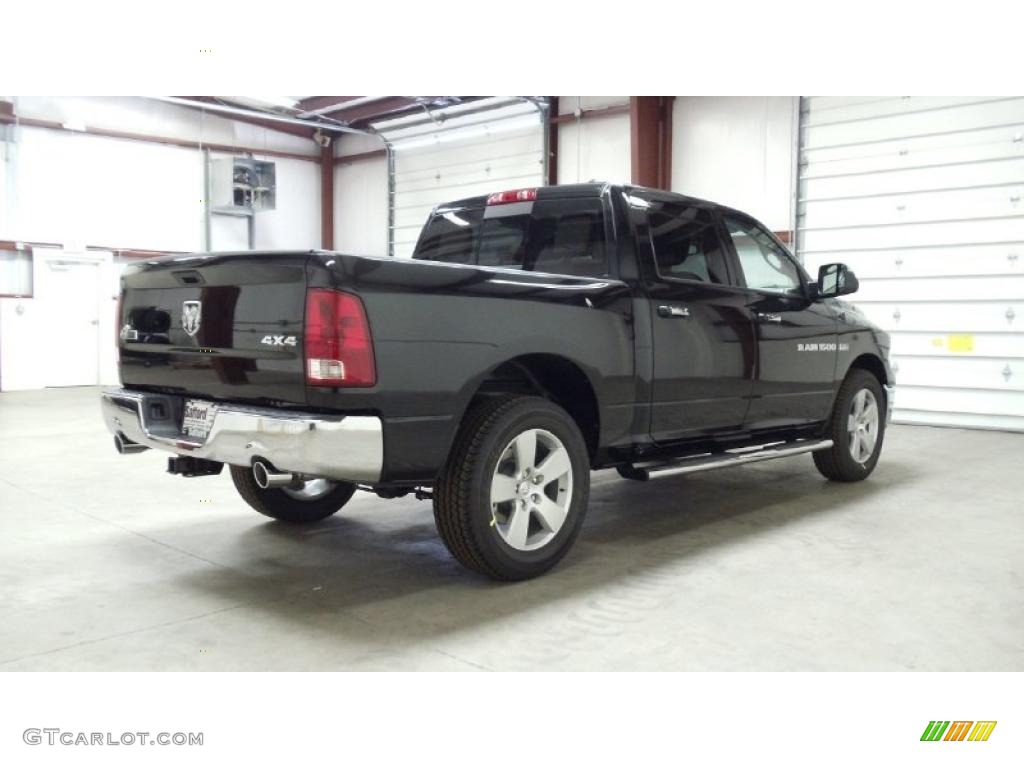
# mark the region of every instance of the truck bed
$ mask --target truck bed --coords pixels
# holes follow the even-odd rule
[[[386,464],[394,479],[405,481],[430,479],[453,438],[458,418],[483,380],[503,363],[524,354],[569,357],[590,380],[611,408],[599,425],[610,443],[629,438],[636,398],[631,295],[621,280],[564,276],[491,267],[366,257],[323,251],[200,254],[146,261],[129,266],[122,277],[123,299],[120,322],[121,379],[126,388],[231,403],[272,406],[316,412],[377,415],[384,421]],[[367,312],[378,376],[374,386],[353,388],[309,386],[303,371],[304,304],[307,291],[320,287],[358,295]],[[200,302],[198,331],[190,333],[187,302]]]

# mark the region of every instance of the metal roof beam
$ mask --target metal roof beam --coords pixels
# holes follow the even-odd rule
[[[168,103],[246,118],[265,120],[286,125],[294,125],[303,126],[312,130],[358,134],[363,135],[366,131],[334,123],[298,119],[279,115],[274,113],[240,108],[204,101],[196,101],[177,97],[161,96],[152,96],[151,98]]]

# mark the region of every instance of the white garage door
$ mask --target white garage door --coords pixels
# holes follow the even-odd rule
[[[544,132],[539,109],[532,103],[516,99],[495,98],[475,101],[432,112],[432,117],[421,115],[375,124],[376,128],[393,146],[393,190],[390,253],[397,258],[410,258],[421,229],[431,209],[437,204],[492,192],[544,184],[545,170]]]
[[[892,336],[897,385],[895,420],[913,423],[1024,430],[1024,98],[811,98],[802,99],[797,251],[813,275],[820,264],[842,260],[856,272],[862,286],[852,300]]]

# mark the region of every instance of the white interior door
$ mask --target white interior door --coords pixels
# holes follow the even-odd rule
[[[45,387],[95,385],[99,383],[100,275],[100,264],[95,261],[66,258],[48,258],[39,271],[42,280],[37,293],[42,305],[42,319],[44,345],[47,352],[36,357],[37,362],[45,367]]]

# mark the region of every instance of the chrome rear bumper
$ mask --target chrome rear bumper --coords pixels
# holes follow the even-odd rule
[[[279,470],[342,481],[373,483],[380,480],[383,462],[383,432],[381,420],[373,416],[338,416],[256,408],[235,404],[219,403],[208,437],[203,440],[182,433],[180,429],[183,398],[121,389],[102,392],[101,407],[104,420],[110,432],[137,444],[182,455],[249,467],[255,458],[263,458]]]

